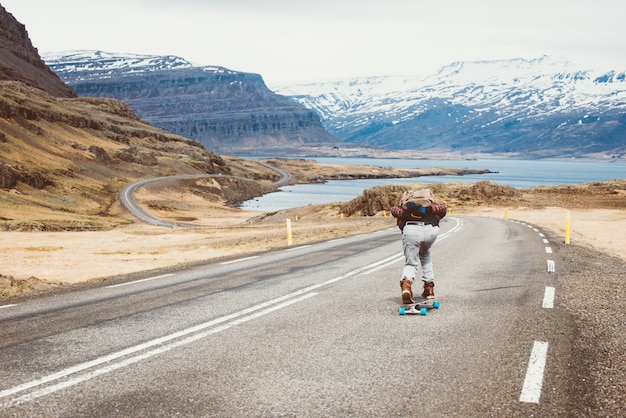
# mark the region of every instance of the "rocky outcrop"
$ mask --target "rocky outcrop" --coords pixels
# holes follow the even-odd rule
[[[42,189],[48,186],[54,185],[54,182],[38,171],[32,170],[23,165],[11,165],[0,162],[0,188],[9,189],[14,188],[19,181],[37,189]]]
[[[0,5],[0,80],[14,80],[43,90],[54,96],[63,97],[76,97],[71,88],[62,82],[57,75],[47,67],[32,44],[24,25],[20,23]]]

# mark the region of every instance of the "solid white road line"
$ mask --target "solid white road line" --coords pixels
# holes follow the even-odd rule
[[[6,400],[0,403],[0,409],[4,409],[27,402],[127,366],[190,343],[240,324],[299,302],[316,295],[315,290],[357,275],[370,273],[397,262],[403,258],[403,253],[398,253],[386,258],[348,272],[344,274],[237,312],[140,344],[73,366],[52,374],[0,391],[0,399],[10,397],[24,391],[28,392],[15,398]],[[171,274],[149,278],[123,284],[108,286],[115,287],[170,276]],[[460,228],[462,224],[457,218],[457,226],[441,236],[446,237]],[[42,385],[49,385],[35,390],[31,390]],[[293,249],[308,247],[304,246]]]
[[[452,234],[458,231],[463,226],[463,222],[458,218],[454,217],[450,217],[449,219],[454,221],[456,224],[453,228],[446,232],[438,236],[437,241],[441,241],[447,238]]]
[[[172,276],[174,275],[172,274],[164,274],[166,275],[161,275],[143,279],[138,280],[119,284],[106,286],[108,288],[113,288],[118,287],[135,284],[137,283],[149,281],[167,277]]]
[[[235,326],[299,302],[316,295],[318,293],[308,293],[256,312],[246,316],[252,309],[258,309],[258,306],[265,306],[269,303],[262,304],[191,328],[174,334],[150,341],[146,343],[84,363],[77,365],[48,376],[0,392],[0,399],[54,381],[60,382],[32,391],[13,399],[0,403],[0,408],[4,409],[24,403],[75,385],[93,378],[113,371],[191,343],[210,335],[215,334]],[[235,319],[218,327],[198,332],[178,341],[171,341],[176,338],[219,323],[225,321],[225,318]],[[112,362],[126,355],[146,349],[151,346],[158,346],[148,351],[117,362]],[[78,375],[66,380],[58,381],[67,376],[78,373],[99,365],[103,366],[82,374]],[[169,343],[162,344],[163,340]]]
[[[531,403],[539,403],[542,388],[544,372],[547,356],[548,342],[538,341],[534,341],[521,394],[519,400],[520,402]]]
[[[247,257],[229,261],[223,262],[219,264],[226,265],[236,263],[253,259],[260,257],[258,256],[249,256],[251,257]]]
[[[381,267],[389,265],[399,260],[402,254],[396,254],[386,258],[330,279],[228,315],[140,344],[65,369],[53,374],[0,391],[0,399],[9,397],[24,391],[28,391],[42,385],[50,385],[27,393],[16,398],[0,403],[0,409],[7,408],[41,397],[92,378],[118,369],[199,339],[224,330],[236,325],[299,302],[309,297],[316,295],[315,290],[356,275],[368,273]],[[54,383],[72,375],[78,375],[58,383]]]
[[[295,247],[286,249],[285,251],[290,252],[288,251],[293,251],[302,249],[307,248],[313,246],[311,245],[303,245],[301,246]]]

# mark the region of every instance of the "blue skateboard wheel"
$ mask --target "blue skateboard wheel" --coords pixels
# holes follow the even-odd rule
[[[440,305],[439,301],[435,301],[434,303],[433,301],[433,308],[438,309],[439,309]]]
[[[420,315],[424,316],[428,315],[428,309],[426,308],[421,308],[420,311]]]
[[[406,313],[406,309],[404,307],[400,307],[402,308],[399,308],[399,315],[405,315]]]

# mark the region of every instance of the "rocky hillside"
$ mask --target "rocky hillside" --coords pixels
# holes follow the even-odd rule
[[[179,57],[171,56],[126,55],[112,54],[100,51],[79,51],[71,53],[59,53],[45,57],[47,64],[80,96],[117,98],[128,103],[140,117],[155,126],[176,134],[197,140],[210,150],[226,154],[247,153],[267,154],[269,150],[337,142],[324,128],[318,115],[295,101],[270,91],[260,75],[235,71],[220,67],[197,67]]]
[[[128,183],[145,178],[169,175],[190,174],[231,174],[258,179],[275,175],[266,169],[251,169],[248,162],[223,157],[207,150],[198,142],[155,128],[139,118],[127,104],[117,100],[105,98],[79,98],[46,67],[29,40],[26,29],[0,6],[0,72],[3,78],[0,82],[0,228],[19,229],[22,224],[32,222],[44,223],[46,228],[89,228],[113,225],[131,219],[117,203],[117,193]]]
[[[129,107],[122,102],[110,99],[75,98],[71,99],[54,97],[38,89],[17,82],[1,81],[0,89],[0,220],[10,222],[22,219],[22,207],[39,207],[38,220],[70,218],[74,215],[82,215],[86,224],[105,221],[97,218],[111,216],[111,207],[117,200],[117,194],[124,185],[139,178],[188,173],[231,173],[231,167],[221,156],[207,151],[198,143],[154,128],[137,118]]]

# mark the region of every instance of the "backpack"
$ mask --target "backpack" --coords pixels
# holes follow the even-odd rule
[[[418,206],[429,207],[436,200],[430,189],[422,189],[420,190],[411,190],[405,191],[401,197],[400,201],[400,205],[402,209],[406,210]]]

